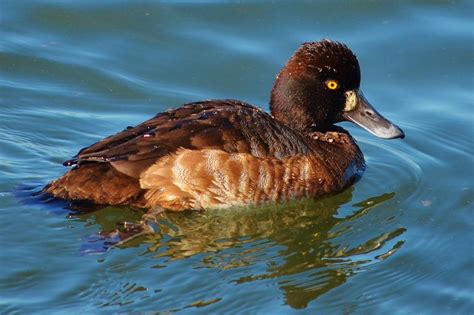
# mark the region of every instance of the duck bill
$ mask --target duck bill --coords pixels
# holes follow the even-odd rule
[[[344,111],[342,116],[344,120],[350,121],[360,126],[376,136],[385,139],[404,138],[405,136],[404,132],[397,126],[385,118],[379,113],[375,109],[367,100],[364,96],[361,91],[354,91],[356,90],[346,92],[346,102]]]

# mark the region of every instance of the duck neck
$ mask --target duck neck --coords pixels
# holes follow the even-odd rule
[[[330,117],[330,113],[326,112],[324,104],[317,101],[322,99],[318,90],[314,88],[315,84],[311,84],[311,80],[295,77],[294,74],[283,69],[278,76],[272,90],[270,102],[270,107],[271,113],[276,120],[294,130],[304,133],[315,131],[319,131],[323,132],[331,128],[332,123],[328,123]]]

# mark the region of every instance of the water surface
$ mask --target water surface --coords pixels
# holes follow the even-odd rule
[[[474,309],[473,147],[474,54],[472,1],[409,1],[394,3],[360,1],[243,2],[236,4],[225,1],[100,1],[43,1],[2,1],[0,19],[0,196],[1,234],[0,309],[2,313],[102,313],[121,312],[236,313],[371,314],[471,314]],[[403,140],[383,141],[354,126],[344,124],[357,139],[369,165],[361,181],[340,194],[319,200],[303,200],[286,204],[197,213],[163,214],[156,226],[156,234],[141,236],[123,245],[111,248],[115,235],[104,238],[99,232],[113,232],[121,221],[137,222],[143,213],[129,208],[110,207],[82,215],[64,209],[65,204],[29,196],[65,171],[61,163],[82,148],[129,125],[136,124],[159,112],[187,102],[211,98],[236,98],[268,109],[268,98],[275,75],[301,42],[330,38],[346,42],[358,56],[362,68],[364,93],[380,112],[402,127],[408,136]]]

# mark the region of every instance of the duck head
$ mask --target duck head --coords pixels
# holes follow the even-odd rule
[[[404,133],[400,128],[379,114],[363,95],[360,86],[361,77],[359,64],[357,58],[346,45],[328,40],[316,41],[302,44],[278,75],[272,91],[270,106],[272,114],[276,119],[289,127],[303,132],[314,131],[327,131],[337,122],[350,121],[362,127],[378,137],[389,139],[396,138],[404,138]]]

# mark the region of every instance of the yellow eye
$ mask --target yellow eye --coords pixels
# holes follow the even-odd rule
[[[333,80],[328,80],[330,81],[326,81],[326,85],[329,89],[334,90],[338,88],[339,86],[337,82]]]

